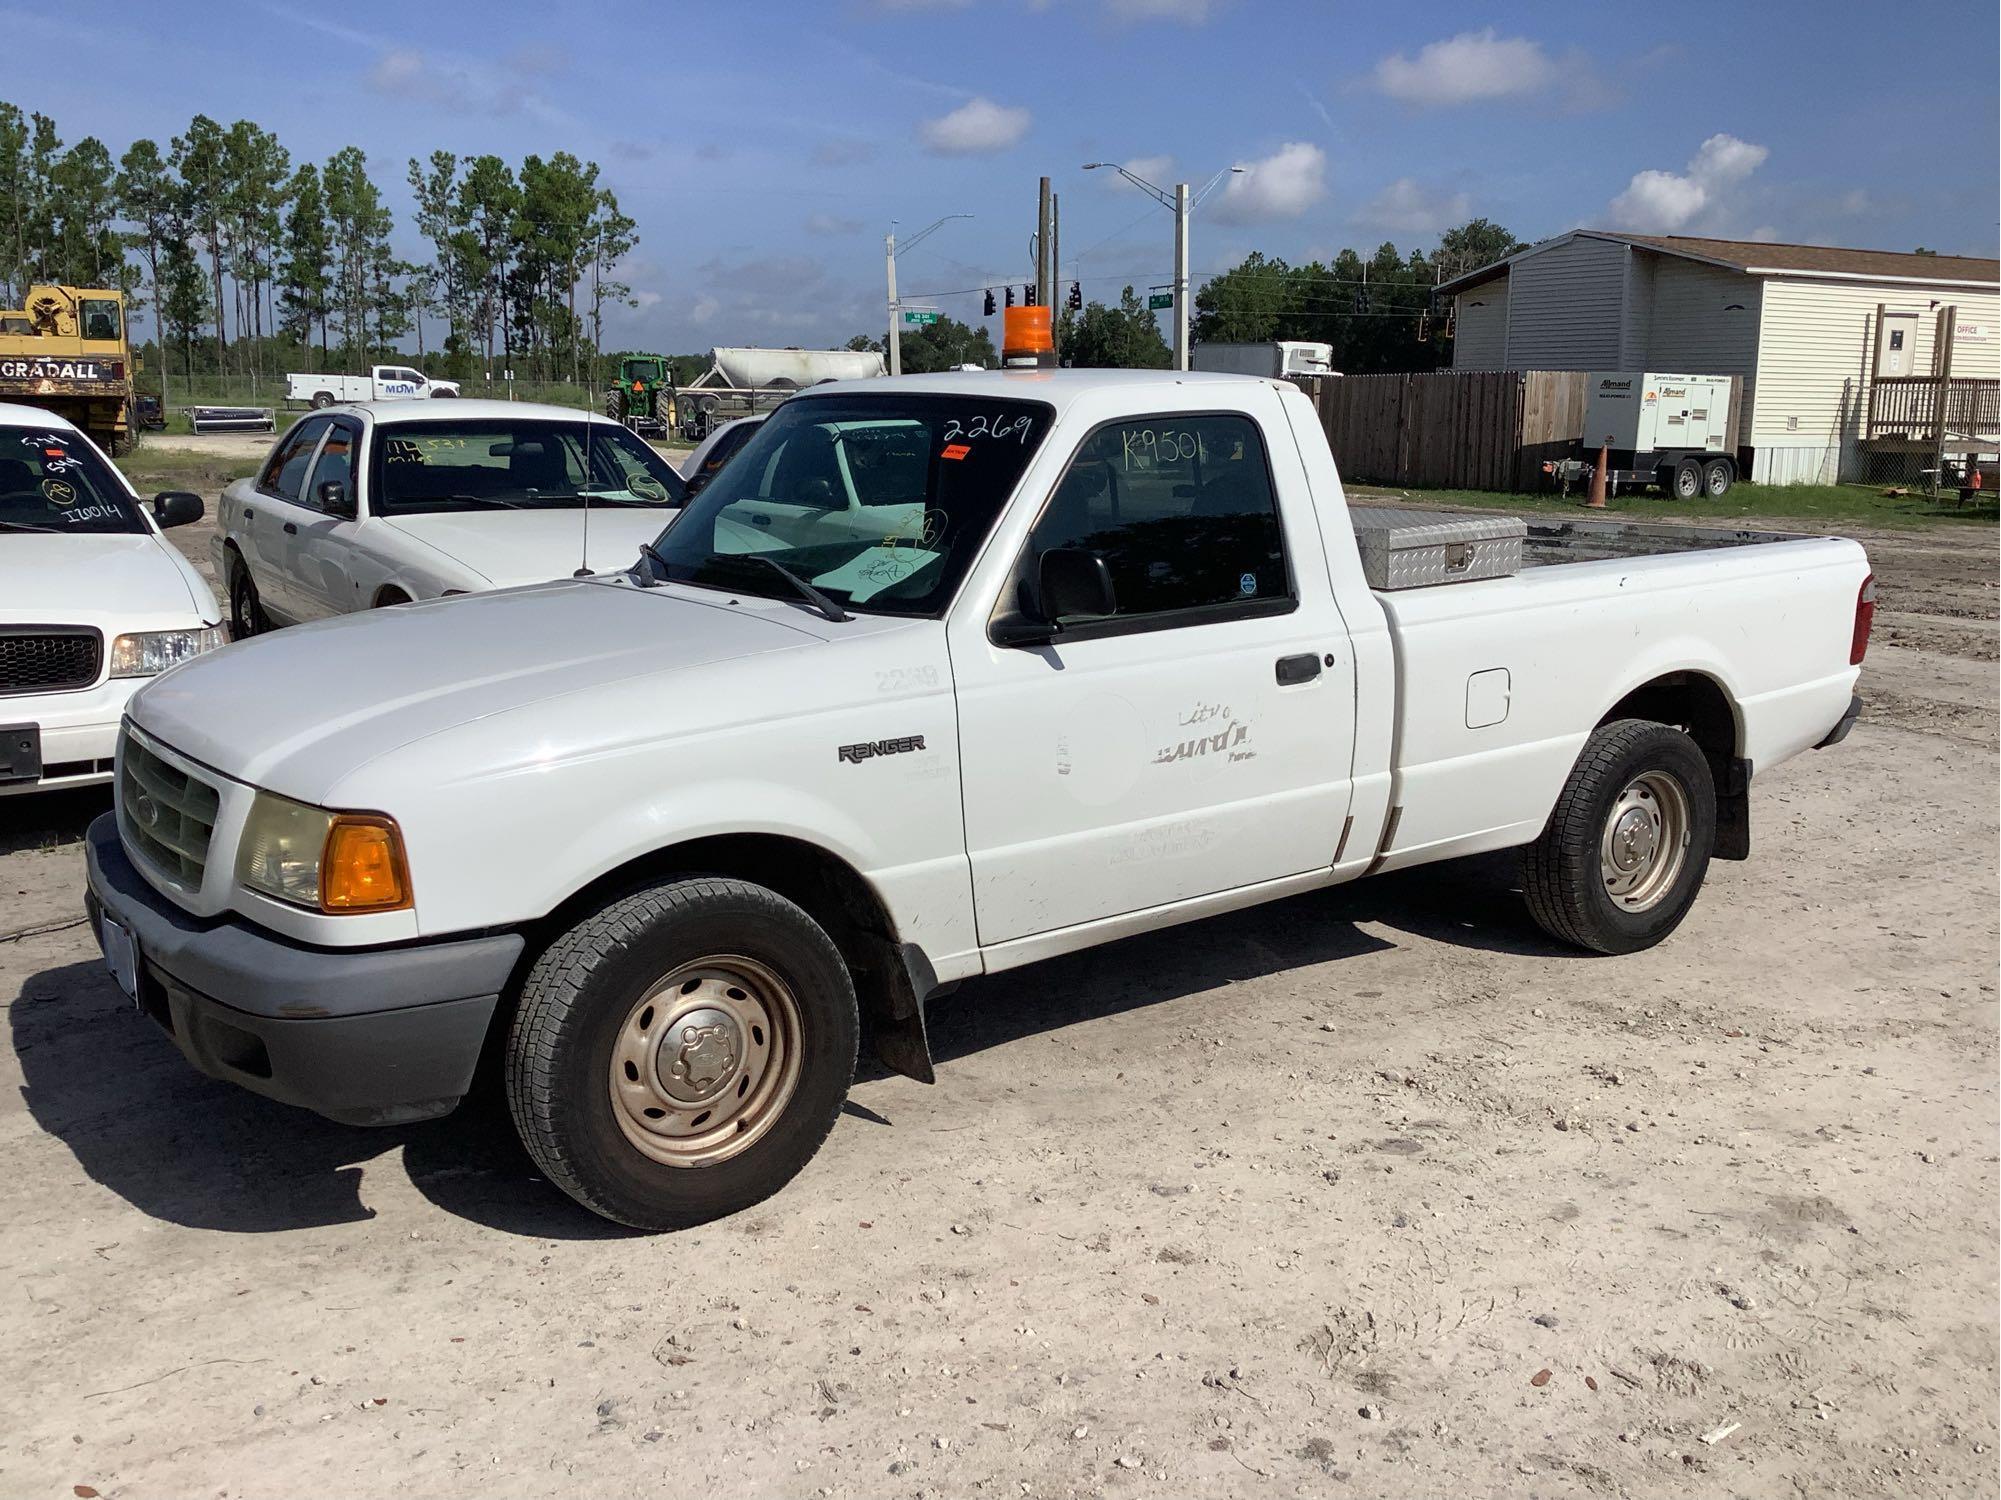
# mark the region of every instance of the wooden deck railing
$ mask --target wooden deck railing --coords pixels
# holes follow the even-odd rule
[[[1868,440],[1924,441],[1942,438],[1965,441],[2001,434],[2001,380],[1907,376],[1879,378],[1871,385],[1866,436]]]

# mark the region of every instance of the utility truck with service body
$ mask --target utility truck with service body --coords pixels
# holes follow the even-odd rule
[[[1746,857],[1750,776],[1848,731],[1872,604],[1864,552],[1843,539],[1561,531],[1523,532],[1436,516],[1365,516],[1359,540],[1312,403],[1292,385],[1235,375],[1029,370],[839,383],[795,394],[625,570],[408,607],[256,640],[165,675],[133,700],[122,745],[116,807],[89,830],[89,904],[110,968],[201,1070],[348,1122],[404,1121],[449,1111],[492,1057],[523,1141],[549,1179],[605,1217],[655,1229],[699,1222],[762,1199],[803,1167],[829,1131],[852,1079],[862,1016],[889,1065],[928,1081],[924,1004],[959,981],[1163,926],[1422,862],[1518,846],[1531,915],[1561,941],[1600,954],[1645,950],[1683,921],[1712,857]]]
[[[433,380],[411,366],[375,365],[366,376],[325,373],[287,373],[287,401],[322,409],[337,403],[368,402],[459,397],[462,391],[458,382]]]

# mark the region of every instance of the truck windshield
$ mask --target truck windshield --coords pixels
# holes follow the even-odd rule
[[[21,533],[143,533],[148,529],[138,506],[112,469],[87,442],[70,433],[43,428],[0,426],[0,538]]]
[[[488,509],[561,509],[604,504],[666,508],[679,507],[685,495],[685,482],[660,455],[620,425],[523,417],[385,423],[376,428],[370,467],[370,512],[383,516]]]
[[[780,572],[747,560],[758,553],[809,582],[837,603],[862,612],[926,615],[938,612],[948,600],[1048,430],[1052,410],[1039,402],[901,393],[794,398],[774,412],[659,540],[642,564],[670,581],[778,597],[792,594]]]

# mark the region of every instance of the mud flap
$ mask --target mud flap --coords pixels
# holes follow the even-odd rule
[[[901,965],[889,978],[887,1004],[872,1015],[872,1031],[875,1050],[880,1061],[893,1071],[925,1084],[935,1083],[935,1072],[929,1048],[923,1005],[928,997],[951,989],[939,983],[927,955],[917,944],[900,944]]]
[[[1712,858],[1741,861],[1750,858],[1750,828],[1748,792],[1753,770],[1751,760],[1734,757],[1725,761],[1711,763],[1715,775],[1716,827]]]

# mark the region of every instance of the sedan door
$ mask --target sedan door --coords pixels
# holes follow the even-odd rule
[[[302,523],[310,520],[312,514],[299,501],[320,443],[332,425],[330,419],[316,416],[302,419],[275,446],[251,493],[245,495],[240,515],[239,544],[266,613],[285,623],[308,619],[306,597],[291,570],[294,558],[292,544]]]
[[[285,572],[293,580],[303,619],[321,618],[368,607],[371,602],[357,586],[353,566],[361,522],[339,509],[329,510],[324,487],[337,483],[348,507],[356,501],[355,459],[360,449],[361,426],[354,418],[333,418],[300,496],[299,507],[306,516],[297,523],[297,529],[284,531]]]

